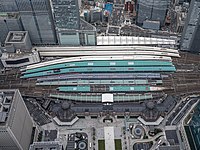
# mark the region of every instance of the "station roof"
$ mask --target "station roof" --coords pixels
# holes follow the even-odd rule
[[[67,99],[74,101],[78,101],[93,102],[102,102],[102,96],[98,95],[71,95],[67,94],[69,95],[61,94],[50,94],[50,97],[54,98]],[[152,99],[152,94],[148,93],[144,94],[140,94],[130,95],[116,95],[112,96],[113,102],[117,102],[132,101],[144,101],[148,99]],[[111,97],[109,94],[109,100],[111,101]],[[108,95],[104,95],[105,97],[108,96]]]
[[[127,36],[97,36],[97,45],[160,45],[158,44],[167,45],[175,45],[176,43],[177,42],[173,39],[165,39],[159,38],[143,37]]]

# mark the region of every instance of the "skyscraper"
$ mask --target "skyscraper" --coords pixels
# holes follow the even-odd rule
[[[80,18],[79,8],[79,4],[78,0],[52,0],[53,12],[56,30],[59,44],[62,45],[69,45],[73,46],[86,45],[96,45],[96,28],[90,24],[81,19]]]
[[[0,149],[3,150],[28,150],[30,145],[32,132],[33,124],[31,117],[21,96],[18,90],[0,90]]]
[[[29,34],[31,38],[33,44],[54,44],[57,42],[55,29],[54,24],[51,7],[50,2],[49,0],[17,0],[16,2],[20,13],[22,22],[25,30],[29,31]]]
[[[19,13],[0,13],[0,42],[3,43],[4,43],[7,36],[10,30],[11,31],[22,31],[23,29],[21,21],[21,17],[20,17]]]
[[[33,44],[40,44],[42,45],[49,44],[72,45],[74,46],[85,45],[96,45],[96,28],[89,24],[83,21],[81,21],[79,11],[80,0],[0,0],[0,12],[19,12],[21,24],[22,24],[23,30],[28,31]]]
[[[160,21],[161,25],[165,24],[164,23],[167,11],[170,1],[171,0],[138,0],[137,7],[137,23],[141,25],[142,23],[143,25],[143,21],[148,20],[156,21]]]
[[[49,0],[0,0],[0,12],[19,12],[21,19],[22,24],[25,30],[29,32],[30,37],[33,44],[56,44],[57,42],[56,34],[55,29],[52,13],[52,9]]]
[[[0,12],[17,12],[18,10],[18,8],[15,0],[0,0]]]
[[[194,52],[195,53],[199,53],[200,51],[200,0],[191,0],[189,9],[186,21],[185,20],[185,25],[183,31],[181,39],[181,44],[180,49],[186,51]]]
[[[78,0],[52,0],[53,10],[55,21],[56,28],[65,29],[79,29],[80,27],[80,20],[79,7]]]

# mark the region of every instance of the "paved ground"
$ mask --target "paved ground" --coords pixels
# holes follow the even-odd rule
[[[102,118],[97,119],[90,119],[89,117],[85,119],[79,119],[73,126],[65,127],[59,127],[54,124],[55,123],[50,123],[43,126],[42,127],[43,129],[48,130],[52,130],[57,129],[58,131],[58,140],[63,142],[65,146],[67,144],[66,139],[66,135],[77,132],[84,132],[88,134],[88,143],[92,143],[92,147],[95,147],[96,149],[97,150],[98,144],[97,144],[99,139],[104,139],[104,127],[114,126],[114,133],[115,139],[121,139],[124,141],[122,138],[122,128],[124,125],[124,120],[116,120],[112,123],[104,123],[102,122]],[[93,134],[92,127],[95,127],[96,131],[95,138],[95,140],[93,140]],[[95,145],[93,144],[94,142],[95,144]]]

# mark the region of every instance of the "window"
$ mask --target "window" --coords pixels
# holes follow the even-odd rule
[[[128,70],[134,70],[134,68],[128,68]]]
[[[116,68],[110,68],[110,70],[116,70]]]
[[[75,64],[71,64],[68,66],[75,66]]]
[[[60,69],[57,69],[52,71],[55,73],[59,73],[60,71]]]
[[[73,87],[73,91],[76,91],[77,89],[77,87]]]
[[[128,62],[128,65],[134,65],[134,62]]]
[[[89,62],[88,65],[91,66],[94,64],[91,62]]]
[[[116,65],[116,63],[114,62],[110,62],[110,65]]]
[[[27,58],[23,58],[25,59],[15,60],[10,60],[4,61],[7,63],[5,64],[11,65],[18,64],[25,63],[29,62],[29,59]]]

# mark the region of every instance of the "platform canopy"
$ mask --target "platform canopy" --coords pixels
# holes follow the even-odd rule
[[[175,45],[176,43],[175,39],[167,39],[159,38],[147,37],[143,37],[127,36],[97,36],[97,45],[160,45],[158,44],[167,45]]]

